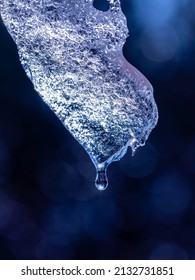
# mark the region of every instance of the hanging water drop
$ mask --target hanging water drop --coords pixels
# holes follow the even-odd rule
[[[106,189],[108,185],[108,181],[106,171],[106,169],[102,169],[98,170],[97,168],[97,173],[96,177],[95,184],[97,188],[97,189],[101,191]]]

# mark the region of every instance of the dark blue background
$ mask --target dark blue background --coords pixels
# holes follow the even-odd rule
[[[159,122],[145,146],[139,149],[132,158],[130,150],[121,161],[112,164],[108,169],[109,185],[108,189],[100,194],[94,186],[95,170],[87,154],[66,130],[56,117],[43,102],[24,73],[19,61],[16,47],[2,23],[0,23],[0,222],[0,259],[195,259],[195,56],[195,5],[193,0],[122,0],[122,8],[128,20],[130,35],[124,48],[125,57],[150,80],[155,90],[155,97],[159,110]],[[105,0],[97,0],[95,4],[98,8],[106,10]]]

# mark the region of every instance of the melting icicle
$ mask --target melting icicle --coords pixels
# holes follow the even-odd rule
[[[155,127],[158,117],[157,107],[154,100],[152,87],[146,78],[137,70],[126,61],[122,53],[122,49],[128,35],[126,19],[120,8],[120,0],[109,0],[110,8],[106,13],[93,8],[93,0],[0,0],[0,10],[2,18],[7,28],[17,45],[21,62],[28,76],[32,81],[37,91],[66,127],[86,150],[95,164],[97,171],[96,185],[98,189],[105,189],[108,185],[105,171],[97,166],[108,166],[112,161],[121,159],[130,145],[133,154],[138,146],[143,146],[151,131]]]

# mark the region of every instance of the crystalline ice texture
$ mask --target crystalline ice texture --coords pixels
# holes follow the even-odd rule
[[[94,163],[98,171],[98,175],[96,184],[99,189],[104,189],[107,185],[104,169],[114,160],[119,160],[125,153],[129,145],[133,153],[138,146],[143,145],[157,122],[158,116],[157,108],[154,100],[152,87],[145,77],[125,60],[122,49],[128,35],[126,19],[120,8],[120,0],[110,0],[110,9],[106,12],[101,12],[93,7],[93,0],[0,0],[0,10],[2,18],[10,34],[17,44],[20,60],[28,76],[33,83],[36,90],[55,113],[65,126],[86,150]]]

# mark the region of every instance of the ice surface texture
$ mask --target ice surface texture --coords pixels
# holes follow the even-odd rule
[[[140,72],[127,62],[122,53],[122,49],[128,35],[127,22],[120,6],[120,0],[109,0],[110,8],[106,13],[93,8],[93,0],[0,0],[0,10],[2,18],[10,34],[17,44],[20,60],[28,76],[33,83],[36,90],[55,113],[65,126],[87,151],[95,165],[100,172],[113,160],[119,160],[130,145],[133,153],[137,147],[143,145],[157,122],[158,116],[157,108],[153,96],[153,90],[151,85],[148,81]]]

